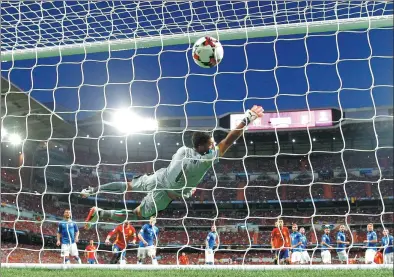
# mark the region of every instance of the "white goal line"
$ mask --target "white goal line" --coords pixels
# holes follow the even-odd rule
[[[394,265],[386,264],[372,264],[364,265],[366,264],[334,265],[186,265],[143,265],[129,264],[125,265],[103,264],[97,264],[93,265],[89,264],[51,264],[17,263],[2,263],[1,268],[10,268],[29,269],[33,268],[52,269],[100,269],[123,270],[353,270],[366,269],[370,270],[383,269],[392,269]]]

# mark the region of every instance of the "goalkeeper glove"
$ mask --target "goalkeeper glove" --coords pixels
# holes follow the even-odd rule
[[[258,118],[258,115],[254,112],[253,111],[248,109],[245,113],[244,116],[245,116],[243,120],[242,121],[246,126],[250,124],[252,122],[257,118]]]

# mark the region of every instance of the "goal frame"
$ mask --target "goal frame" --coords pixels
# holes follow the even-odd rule
[[[336,32],[375,28],[384,28],[393,26],[393,15],[387,15],[383,16],[378,16],[333,20],[310,22],[283,24],[276,24],[267,26],[251,27],[201,32],[187,33],[149,37],[123,39],[117,40],[109,40],[43,47],[39,47],[22,49],[15,49],[1,52],[1,62],[7,62],[21,60],[45,58],[49,57],[64,56],[126,50],[142,48],[159,47],[186,44],[190,44],[199,38],[205,36],[212,36],[218,38],[220,41],[280,36],[287,35],[308,34],[326,32]]]

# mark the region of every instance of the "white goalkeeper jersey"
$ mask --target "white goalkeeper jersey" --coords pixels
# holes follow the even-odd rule
[[[191,196],[190,192],[199,184],[208,170],[212,167],[213,163],[218,161],[217,157],[218,153],[218,149],[217,148],[204,155],[200,154],[191,148],[183,146],[184,147],[179,148],[173,156],[169,166],[156,172],[158,181],[162,183],[164,187],[168,187],[170,190],[177,189],[179,190],[173,193],[181,195],[182,193],[178,191],[183,188],[183,195],[187,194],[187,198]]]

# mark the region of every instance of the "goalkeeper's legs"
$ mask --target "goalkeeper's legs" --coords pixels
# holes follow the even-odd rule
[[[119,222],[123,222],[126,220],[133,220],[146,219],[151,216],[155,215],[160,211],[166,209],[173,199],[168,195],[166,191],[160,190],[162,191],[154,191],[145,196],[141,203],[138,207],[133,210],[105,210],[95,207],[91,208],[89,213],[85,221],[86,222],[85,226],[88,230],[92,224],[97,223],[99,218],[104,220],[111,219]]]
[[[137,215],[133,210],[125,210],[127,209],[119,210],[104,210],[96,207],[92,207],[90,210],[88,215],[85,221],[85,228],[88,229],[100,219],[106,220],[107,219],[111,219],[119,222],[123,222],[126,220],[136,220],[140,219]]]
[[[81,197],[85,198],[99,192],[116,193],[124,193],[128,191],[148,192],[161,187],[161,183],[159,181],[161,175],[160,175],[162,171],[158,170],[155,174],[148,174],[136,177],[130,182],[113,182],[101,185],[98,187],[89,187],[81,191]]]
[[[89,187],[81,191],[81,195],[84,199],[85,198],[94,194],[98,192],[106,192],[119,193],[123,193],[127,191],[131,191],[131,182],[112,182],[100,186],[100,187]]]

